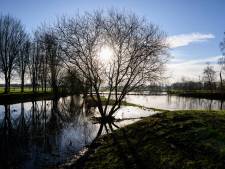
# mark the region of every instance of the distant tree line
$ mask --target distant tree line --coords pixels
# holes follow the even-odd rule
[[[182,90],[207,90],[213,92],[225,92],[225,86],[223,78],[223,68],[220,69],[219,72],[216,72],[213,66],[212,66],[208,63],[207,63],[205,68],[203,69],[202,76],[199,76],[199,81],[196,81],[186,80],[184,76],[182,79],[182,82],[177,82],[172,84],[169,88],[169,89]],[[220,57],[218,63],[220,66],[220,62],[221,58]]]
[[[219,69],[217,72],[215,69],[210,63],[206,63],[206,65],[202,72],[202,74],[203,75],[199,76],[199,81],[197,81],[185,80],[185,76],[183,79],[182,77],[182,82],[178,82],[174,83],[168,87],[168,89],[183,90],[208,90],[212,92],[219,92],[224,93],[225,91],[225,80],[223,77],[225,73],[225,34],[224,32],[224,37],[219,46],[222,52],[222,56],[219,58],[217,63],[219,67]]]
[[[177,82],[172,84],[172,85],[168,87],[169,89],[178,90],[192,91],[201,90],[207,90],[212,92],[216,91],[220,91],[221,90],[221,86],[220,82],[216,81],[216,72],[214,69],[214,67],[207,63],[206,67],[204,68],[202,73],[202,77],[199,77],[199,81],[196,81],[186,80],[185,77],[183,77],[181,82]],[[222,85],[223,89],[225,89],[224,86],[223,87]]]

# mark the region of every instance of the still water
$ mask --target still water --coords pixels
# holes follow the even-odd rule
[[[188,97],[173,96],[165,95],[127,95],[126,97],[126,101],[129,102],[151,108],[165,109],[168,110],[188,110],[192,109],[199,110],[225,110],[225,102],[222,100],[213,100],[196,98]]]
[[[82,98],[78,96],[71,96],[69,97],[61,98],[58,100],[46,100],[29,102],[9,105],[0,105],[0,168],[3,169],[7,168],[26,169],[38,169],[64,162],[70,157],[78,152],[86,145],[90,144],[97,135],[106,133],[108,129],[102,130],[101,124],[96,124],[92,119],[93,116],[100,116],[94,112],[87,112],[84,107]],[[141,105],[146,107],[150,107],[173,110],[178,109],[225,109],[225,104],[221,101],[181,97],[162,95],[143,96],[139,95],[130,95],[126,97],[126,101]],[[121,127],[137,121],[141,117],[149,116],[156,113],[156,112],[140,108],[127,106],[128,107],[122,107],[115,115],[117,119],[122,119],[114,124],[113,123],[113,128]]]
[[[88,113],[85,110],[82,105],[83,101],[81,97],[77,96],[72,96],[59,99],[60,100],[46,100],[29,102],[9,105],[0,105],[0,169],[12,168],[25,169],[38,169],[64,162],[68,158],[77,153],[86,145],[91,143],[95,139],[101,128],[101,124],[94,124],[92,119],[93,115],[98,116],[98,114]],[[120,121],[114,124],[114,126],[119,127],[132,123],[139,119],[136,118],[148,116],[154,113],[149,111],[133,107],[122,107],[115,115]],[[102,129],[100,134],[106,133],[106,129]]]

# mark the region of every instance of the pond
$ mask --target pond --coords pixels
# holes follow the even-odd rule
[[[57,100],[45,100],[28,102],[8,105],[0,105],[0,168],[36,169],[38,169],[62,163],[72,156],[79,152],[84,146],[90,144],[99,134],[104,134],[108,131],[103,127],[102,131],[102,124],[94,123],[92,116],[100,116],[94,111],[87,112],[83,106],[83,101],[82,97],[76,96],[68,96],[70,97],[61,98]],[[141,105],[146,107],[150,107],[173,110],[180,109],[225,109],[224,101],[180,97],[176,96],[158,95],[127,95],[126,101]],[[121,120],[112,125],[113,129],[130,124],[140,119],[140,117],[144,117],[157,113],[153,111],[129,106],[124,106],[115,114],[116,118]]]
[[[83,101],[82,97],[76,96],[71,96],[69,97],[61,98],[58,100],[47,100],[37,101],[7,105],[0,105],[0,168],[37,169],[58,164],[63,162],[73,155],[77,153],[86,145],[91,143],[99,133],[102,124],[94,124],[92,119],[93,115],[91,112],[87,113],[82,105]],[[137,121],[139,117],[144,117],[156,113],[134,107],[123,107],[115,114],[115,117],[122,120],[117,122],[113,126],[120,127]],[[105,127],[100,134],[106,133]]]

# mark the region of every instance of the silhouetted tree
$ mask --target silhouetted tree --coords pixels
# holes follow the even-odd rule
[[[216,79],[216,71],[215,71],[213,66],[210,66],[210,65],[208,62],[207,65],[204,69],[203,72],[203,80],[208,84],[211,91],[213,91],[214,83]]]
[[[36,79],[37,83],[42,86],[41,87],[42,91],[47,91],[47,84],[49,81],[49,77],[48,62],[48,58],[46,52],[46,47],[44,41],[43,35],[43,31],[42,26],[41,28],[37,28],[39,29],[35,32],[35,38],[34,40],[36,45],[34,49],[35,49],[36,53],[35,58],[37,59],[35,63],[34,61],[34,66],[38,72]]]
[[[219,58],[218,63],[220,66],[220,74],[219,72],[220,78],[220,83],[221,91],[223,91],[222,87],[223,89],[223,80],[222,75],[225,69],[225,34],[224,32],[224,37],[221,43],[220,44],[220,48],[222,52],[222,56]]]
[[[219,73],[220,83],[220,90],[223,91],[223,76],[222,76],[225,69],[225,58],[223,55],[222,57],[218,59],[218,64],[220,67]]]
[[[70,68],[64,72],[64,78],[63,76],[61,85],[67,93],[74,93],[79,94],[77,93],[82,93],[86,96],[90,87],[90,85],[84,81],[82,77],[78,73],[75,69],[71,68]]]
[[[46,49],[46,58],[48,58],[48,67],[49,67],[51,83],[50,83],[54,94],[58,92],[58,75],[60,70],[60,51],[59,46],[57,41],[57,37],[55,36],[53,32],[49,32],[44,34],[44,42]]]
[[[23,45],[18,58],[17,59],[17,70],[19,77],[20,75],[21,81],[21,92],[24,92],[24,88],[25,74],[26,73],[29,62],[29,60],[31,52],[31,42],[27,39],[25,43]]]
[[[126,94],[147,83],[158,80],[162,77],[163,69],[167,59],[167,47],[165,34],[156,26],[133,14],[125,14],[121,12],[111,10],[106,15],[98,11],[92,14],[87,14],[68,19],[62,18],[57,27],[62,49],[66,57],[65,58],[70,65],[74,66],[90,85],[90,95],[96,103],[100,113],[103,118],[108,117],[111,119],[112,115],[120,108],[122,100],[125,98]],[[102,61],[103,58],[99,58],[99,51],[107,47],[112,49],[112,57],[106,61]],[[105,85],[109,85],[109,95],[108,93],[106,104],[103,105],[100,95],[100,88]],[[115,101],[109,109],[108,105],[113,92],[115,95]],[[119,92],[119,88],[121,88],[121,92]]]
[[[37,32],[39,42],[40,42],[41,47],[40,70],[40,79],[43,79],[45,90],[46,91],[47,78],[49,78],[50,85],[53,91],[53,93],[57,93],[58,91],[58,85],[59,83],[60,71],[64,69],[63,68],[61,58],[61,52],[57,37],[55,33],[51,27],[47,27],[46,25],[41,25],[43,26],[39,28]]]
[[[37,39],[33,39],[35,40],[32,42],[31,48],[31,52],[29,60],[29,71],[31,80],[32,88],[33,92],[36,92],[37,91],[38,83],[38,78],[39,80],[38,76],[40,71],[39,67],[40,69],[40,43]]]
[[[24,42],[26,38],[26,34],[22,25],[20,21],[8,15],[4,16],[0,16],[0,69],[4,75],[5,83],[5,93],[8,93],[10,88],[10,83],[12,71],[15,69],[16,61],[19,54],[22,49]]]

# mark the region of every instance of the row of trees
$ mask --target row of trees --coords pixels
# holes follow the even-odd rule
[[[222,68],[220,70],[218,74],[217,73],[214,68],[214,67],[207,63],[206,67],[203,70],[202,74],[202,78],[199,77],[199,81],[196,81],[186,80],[183,76],[182,81],[183,82],[179,82],[172,84],[170,88],[174,89],[185,90],[206,90],[223,92],[225,88],[223,78],[223,71],[221,70]],[[216,77],[220,76],[219,77],[219,78]],[[219,81],[217,80],[218,78],[219,80]],[[219,60],[220,61],[221,57]]]
[[[63,17],[53,26],[41,26],[34,34],[31,41],[21,23],[16,19],[9,16],[1,16],[0,25],[0,67],[5,79],[5,93],[9,92],[11,76],[13,72],[17,72],[21,78],[21,87],[23,91],[26,73],[29,72],[30,81],[33,87],[33,91],[36,91],[39,85],[45,92],[49,83],[54,92],[57,92],[58,86],[69,85],[71,88],[75,82],[82,83],[83,88],[87,89],[88,93],[96,104],[102,117],[110,117],[120,108],[121,104],[127,93],[161,79],[164,71],[164,66],[168,59],[166,35],[155,25],[146,21],[144,18],[141,18],[132,13],[126,14],[123,11],[111,10],[106,13],[99,11],[82,15],[78,15],[69,18]],[[106,102],[103,103],[100,96],[101,88],[107,86],[108,90],[108,94],[106,97]],[[106,61],[100,54],[102,49],[106,49],[111,48],[110,56]],[[115,101],[112,106],[108,106],[113,94]]]
[[[5,93],[9,93],[12,76],[16,74],[16,76],[20,78],[21,82],[21,91],[24,92],[24,84],[30,82],[35,93],[40,86],[43,92],[47,90],[50,86],[54,93],[58,93],[58,86],[65,87],[65,84],[71,88],[71,85],[69,77],[74,74],[72,69],[66,69],[61,58],[61,51],[59,43],[55,33],[53,29],[47,26],[43,26],[37,29],[32,37],[26,32],[24,27],[19,20],[8,15],[6,16],[1,16],[0,19],[0,69],[5,81]],[[82,85],[78,78],[74,83],[78,85]]]
[[[16,68],[20,66],[18,63],[20,59],[18,59],[22,56],[25,56],[26,49],[26,44],[30,45],[29,44],[28,35],[26,34],[22,25],[21,22],[9,16],[1,16],[0,21],[0,65],[1,73],[3,73],[5,81],[5,93],[9,93],[10,82],[12,74],[12,73]]]

